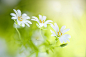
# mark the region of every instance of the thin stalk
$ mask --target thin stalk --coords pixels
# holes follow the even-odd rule
[[[42,37],[43,39],[44,37],[42,35],[41,31],[41,27],[40,29],[40,33]]]
[[[41,27],[40,29],[40,33],[43,39],[45,40],[45,39],[42,34],[41,31]],[[47,39],[46,41],[50,44],[50,43]]]
[[[18,29],[17,28],[17,23],[16,26],[16,30],[18,33],[20,39],[21,39],[21,35]]]

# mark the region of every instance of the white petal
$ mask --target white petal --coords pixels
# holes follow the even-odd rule
[[[55,31],[58,34],[57,32],[59,32],[59,28],[58,25],[55,22],[54,25],[52,23],[51,26]],[[54,26],[54,25],[56,25]]]
[[[71,29],[66,29],[61,33],[64,33],[70,30]]]
[[[28,17],[27,14],[23,13],[25,14],[22,14],[22,18],[25,19],[30,19],[29,15]]]
[[[52,20],[48,20],[44,23],[46,24],[50,24],[50,22],[54,22]]]
[[[53,24],[51,24],[51,26],[55,31],[55,28]]]
[[[48,20],[44,23],[44,27],[47,27],[47,24],[52,24],[48,22],[54,22],[50,20]]]
[[[47,23],[51,25],[53,23]]]
[[[62,33],[63,31],[66,27],[67,26],[62,26],[60,30]]]
[[[21,23],[21,22],[17,20],[19,26]]]
[[[68,34],[65,34],[65,37],[70,38],[72,37]]]
[[[46,16],[43,16],[43,20],[45,21],[46,20]]]
[[[47,27],[47,24],[44,24],[44,27]]]
[[[30,19],[36,21],[39,23],[39,21],[37,17],[33,16],[31,17],[34,19]]]
[[[31,19],[31,20],[36,21],[35,19]]]
[[[16,14],[17,16],[17,11],[14,9],[13,9]]]
[[[27,14],[23,13],[22,15],[23,17],[27,16]]]
[[[10,15],[15,17],[16,15],[17,14],[11,13]]]
[[[55,27],[55,31],[58,32],[59,32],[59,28],[57,24],[55,23],[54,22]]]
[[[68,39],[64,39],[65,44],[67,41],[66,40]]]
[[[43,27],[45,25],[43,23],[39,23],[39,27]]]
[[[29,15],[28,17],[27,15],[26,19],[30,19]]]
[[[42,20],[42,15],[39,15],[39,19]]]
[[[17,17],[13,17],[10,19],[17,19]]]
[[[25,27],[25,25],[26,24],[22,23],[22,27]]]
[[[18,16],[21,16],[21,11],[19,10],[17,10],[18,14]]]
[[[60,42],[63,43],[63,40],[66,44],[67,40],[69,41],[68,37],[69,38],[72,37],[68,34],[64,34],[66,35],[61,35],[63,36],[59,37]]]
[[[70,41],[67,37],[66,40],[68,40],[70,43]]]
[[[31,26],[27,23],[24,23],[29,27]]]
[[[56,32],[57,32],[55,27],[52,23],[51,26],[55,31]]]
[[[60,42],[63,43],[63,39],[61,38],[59,38]]]
[[[33,23],[27,20],[25,21],[28,22],[30,24],[31,24]]]
[[[51,30],[50,30],[52,34],[51,36],[56,36],[55,32]]]

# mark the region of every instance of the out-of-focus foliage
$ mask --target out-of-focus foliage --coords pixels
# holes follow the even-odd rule
[[[47,55],[47,57],[85,57],[85,51],[86,47],[85,49],[86,41],[86,34],[85,36],[86,32],[86,0],[0,0],[0,36],[2,43],[5,42],[1,39],[4,39],[6,42],[7,48],[5,53],[6,53],[3,57],[17,57],[16,53],[17,54],[22,54],[20,53],[24,54],[25,53],[26,55],[18,55],[18,57],[21,56],[19,57],[23,56],[22,57],[27,55],[29,57],[30,56],[35,57],[37,56],[42,57],[42,55]],[[23,12],[21,13],[25,13],[29,16],[31,17],[33,16],[37,16],[37,18],[39,14],[47,16],[47,20],[48,19],[53,21],[53,23],[57,23],[57,24],[60,28],[64,25],[68,28],[70,28],[70,31],[66,32],[71,35],[70,42],[68,42],[68,45],[62,48],[58,47],[53,48],[53,51],[50,50],[48,49],[52,47],[46,43],[48,42],[42,44],[38,47],[34,45],[34,44],[31,40],[32,36],[36,30],[41,30],[36,26],[36,22],[35,22],[31,20],[29,20],[33,23],[29,26],[31,27],[27,27],[27,26],[23,28],[24,27],[18,28],[18,29],[21,34],[22,40],[19,40],[19,36],[16,30],[13,26],[14,22],[11,18],[10,13],[13,13],[13,9],[19,9]],[[45,38],[49,40],[50,44],[55,44],[55,37],[51,36],[50,28],[51,29],[52,29],[50,25],[48,25],[47,30],[42,30],[42,33]],[[62,46],[59,40],[57,42],[57,46]],[[1,53],[0,55],[1,57]],[[46,53],[43,53],[44,52]]]

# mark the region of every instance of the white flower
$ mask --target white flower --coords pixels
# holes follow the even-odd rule
[[[13,9],[15,13],[11,13],[12,16],[14,16],[11,19],[16,20],[18,24],[18,25],[22,25],[22,27],[25,27],[25,23],[29,27],[31,26],[29,24],[33,24],[28,20],[27,19],[30,19],[30,17],[29,16],[27,16],[27,14],[24,13],[24,14],[21,15],[21,11],[19,10],[16,11],[15,9]],[[15,14],[16,13],[16,14]]]
[[[59,32],[59,28],[58,25],[55,22],[54,25],[53,24],[51,24],[51,27],[55,30],[55,32],[51,30],[50,30],[52,34],[51,36],[55,36],[60,39],[59,39],[61,43],[65,42],[66,43],[68,39],[68,41],[70,40],[68,38],[71,38],[71,36],[69,34],[64,34],[65,32],[69,31],[69,29],[65,29],[66,28],[66,26],[62,26]],[[55,25],[55,26],[54,25]],[[65,29],[65,30],[64,29]],[[64,35],[63,34],[64,34]]]
[[[38,57],[49,57],[47,53],[45,52],[39,52],[38,55]],[[35,53],[30,56],[32,57],[36,57],[36,53]]]
[[[12,7],[16,5],[21,1],[19,0],[1,0],[1,2],[5,5]]]
[[[6,42],[5,39],[0,39],[0,56],[1,56],[5,55],[7,48]]]
[[[38,24],[36,24],[40,27],[44,27],[42,26],[47,27],[47,24],[52,24],[49,22],[54,22],[50,20],[44,21],[46,20],[46,16],[39,15],[39,20],[37,17],[33,16],[31,17],[34,19],[30,19],[38,22]]]
[[[43,43],[44,41],[43,37],[41,35],[39,30],[36,30],[32,36],[32,37],[31,39],[33,43],[37,46]]]
[[[22,45],[21,49],[19,49],[16,57],[28,57],[26,56],[30,55],[31,48],[30,50],[30,48],[26,48],[23,46]]]
[[[45,52],[40,52],[38,55],[38,57],[48,57],[48,54]]]

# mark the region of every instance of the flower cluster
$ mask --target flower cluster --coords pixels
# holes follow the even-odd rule
[[[39,15],[39,18],[38,18],[34,16],[33,15],[31,20],[34,21],[38,22],[36,24],[39,29],[40,27],[40,32],[39,30],[35,31],[31,38],[31,40],[34,44],[34,45],[38,47],[38,46],[47,41],[49,44],[50,46],[50,42],[44,38],[42,34],[41,35],[41,30],[42,28],[46,28],[48,24],[52,26],[51,27],[55,30],[53,31],[54,30],[50,30],[52,34],[51,36],[52,36],[56,37],[56,41],[59,39],[61,43],[63,43],[63,44],[59,46],[63,46],[67,45],[66,41],[67,43],[67,39],[69,42],[69,38],[70,38],[72,37],[68,34],[63,34],[66,32],[70,30],[71,29],[66,29],[65,30],[66,26],[62,26],[60,30],[59,29],[58,25],[57,25],[55,22],[53,26],[52,22],[54,21],[50,20],[46,20],[46,16]],[[15,13],[13,13],[9,14],[13,17],[11,19],[15,20],[14,21],[14,26],[16,29],[18,33],[20,38],[21,38],[20,35],[20,34],[17,28],[20,28],[20,26],[23,27],[25,27],[26,24],[29,28],[31,26],[28,24],[32,24],[32,22],[28,20],[30,20],[30,18],[27,14],[23,13],[22,15],[20,10],[17,10],[13,9]],[[64,42],[66,43],[64,44],[63,42]],[[52,50],[51,47],[50,49]],[[48,53],[48,50],[47,51]],[[21,56],[20,55],[20,57],[21,57]]]
[[[69,31],[69,29],[65,29],[66,28],[66,26],[62,26],[60,30],[59,29],[58,25],[55,22],[54,25],[51,22],[54,22],[52,20],[46,20],[46,16],[39,15],[39,19],[36,17],[35,16],[32,16],[32,19],[31,20],[37,21],[37,25],[39,28],[42,28],[42,27],[47,27],[47,24],[50,24],[52,28],[55,30],[55,32],[54,31],[50,30],[52,34],[51,36],[55,36],[60,39],[59,39],[62,44],[64,41],[66,44],[67,40],[69,41],[69,39],[68,38],[71,38],[71,36],[68,34],[63,35],[65,32]],[[15,13],[11,13],[12,18],[11,19],[13,19],[16,22],[16,24],[23,27],[25,27],[25,23],[27,26],[30,27],[30,25],[29,24],[32,24],[32,22],[31,21],[27,20],[31,18],[29,16],[27,16],[27,14],[24,13],[22,15],[20,10],[15,10],[15,9],[13,9]],[[39,39],[41,40],[41,39],[36,37],[37,39],[36,40],[39,40]],[[33,40],[34,42],[36,42]],[[65,29],[65,30],[64,30]]]

